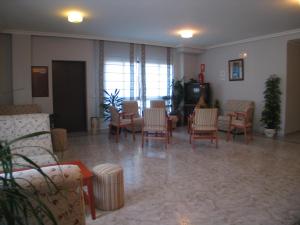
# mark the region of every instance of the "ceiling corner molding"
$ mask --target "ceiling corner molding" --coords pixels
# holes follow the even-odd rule
[[[196,48],[189,47],[177,46],[176,49],[177,52],[182,53],[197,54],[205,53],[204,52],[205,50],[204,49]]]
[[[250,42],[258,41],[261,40],[268,39],[285,36],[295,34],[300,33],[300,28],[298,29],[290,30],[282,32],[276,33],[260,36],[255,37],[251,38],[244,39],[232,42],[228,42],[226,43],[209,46],[204,49],[207,50],[215,48],[224,47],[234,45],[242,44]]]
[[[21,30],[17,30],[8,29],[0,31],[3,33],[16,34],[28,35],[37,36],[53,37],[70,38],[78,39],[95,40],[101,40],[108,41],[121,42],[130,43],[141,44],[158,46],[175,48],[177,46],[173,45],[170,45],[165,43],[159,42],[146,42],[138,40],[118,39],[111,38],[94,35],[71,34],[62,33],[48,32],[33,31]]]

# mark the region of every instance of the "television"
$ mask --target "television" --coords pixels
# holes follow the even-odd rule
[[[194,83],[188,82],[190,83],[185,83],[184,87],[185,95],[184,100],[186,105],[187,104],[193,104],[193,105],[197,104],[199,100],[201,95],[203,95],[206,103],[209,104],[209,85],[208,83],[202,84],[198,83]]]
[[[201,88],[199,83],[186,83],[185,86],[185,104],[197,104],[201,95]]]

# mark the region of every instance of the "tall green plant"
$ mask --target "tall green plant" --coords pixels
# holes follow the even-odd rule
[[[13,173],[16,169],[17,166],[22,166],[22,165],[14,162],[12,158],[17,157],[22,158],[26,163],[26,167],[33,169],[40,173],[47,184],[50,191],[56,192],[58,189],[49,176],[42,171],[40,167],[29,158],[21,154],[11,152],[11,145],[16,142],[23,139],[50,133],[48,132],[37,132],[9,141],[4,141],[0,140],[0,165],[2,171],[0,175],[0,224],[7,225],[32,225],[30,224],[44,225],[46,221],[54,225],[57,225],[56,219],[48,208],[41,200],[37,194],[38,192],[35,186],[31,184],[30,180],[25,180],[29,187],[25,188],[18,183],[20,179],[24,180],[26,178],[16,178]]]
[[[264,108],[262,112],[261,122],[265,125],[265,128],[270,129],[274,129],[278,130],[280,128],[280,124],[281,120],[280,121],[281,107],[281,102],[280,95],[281,97],[280,83],[280,79],[277,75],[272,75],[266,80],[265,85],[264,97],[265,101]]]
[[[106,121],[110,119],[111,117],[109,109],[109,106],[113,106],[119,111],[121,111],[122,105],[122,101],[123,103],[124,98],[119,97],[119,93],[120,91],[119,89],[115,89],[114,93],[108,93],[105,89],[104,92],[104,96],[102,105],[103,109],[103,114],[105,122]]]
[[[184,95],[184,88],[181,80],[173,80],[172,83],[172,89],[173,87],[172,96],[172,101],[173,109],[175,112],[179,110],[181,102],[183,101]]]

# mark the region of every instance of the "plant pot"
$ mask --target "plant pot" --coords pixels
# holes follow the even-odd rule
[[[275,129],[271,129],[265,128],[264,132],[267,137],[272,138],[273,138],[276,132],[276,130]]]

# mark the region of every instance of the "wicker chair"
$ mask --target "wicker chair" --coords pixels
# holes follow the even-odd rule
[[[199,109],[195,109],[193,114],[191,118],[190,142],[192,145],[192,141],[198,139],[209,139],[213,142],[214,139],[216,143],[216,149],[218,146],[218,132],[217,121],[218,109],[214,108],[201,108]]]
[[[144,110],[144,121],[142,131],[142,148],[144,145],[144,139],[158,139],[163,140],[165,141],[165,145],[166,149],[169,142],[169,134],[168,130],[167,119],[165,111],[165,109],[161,108],[149,108]]]

